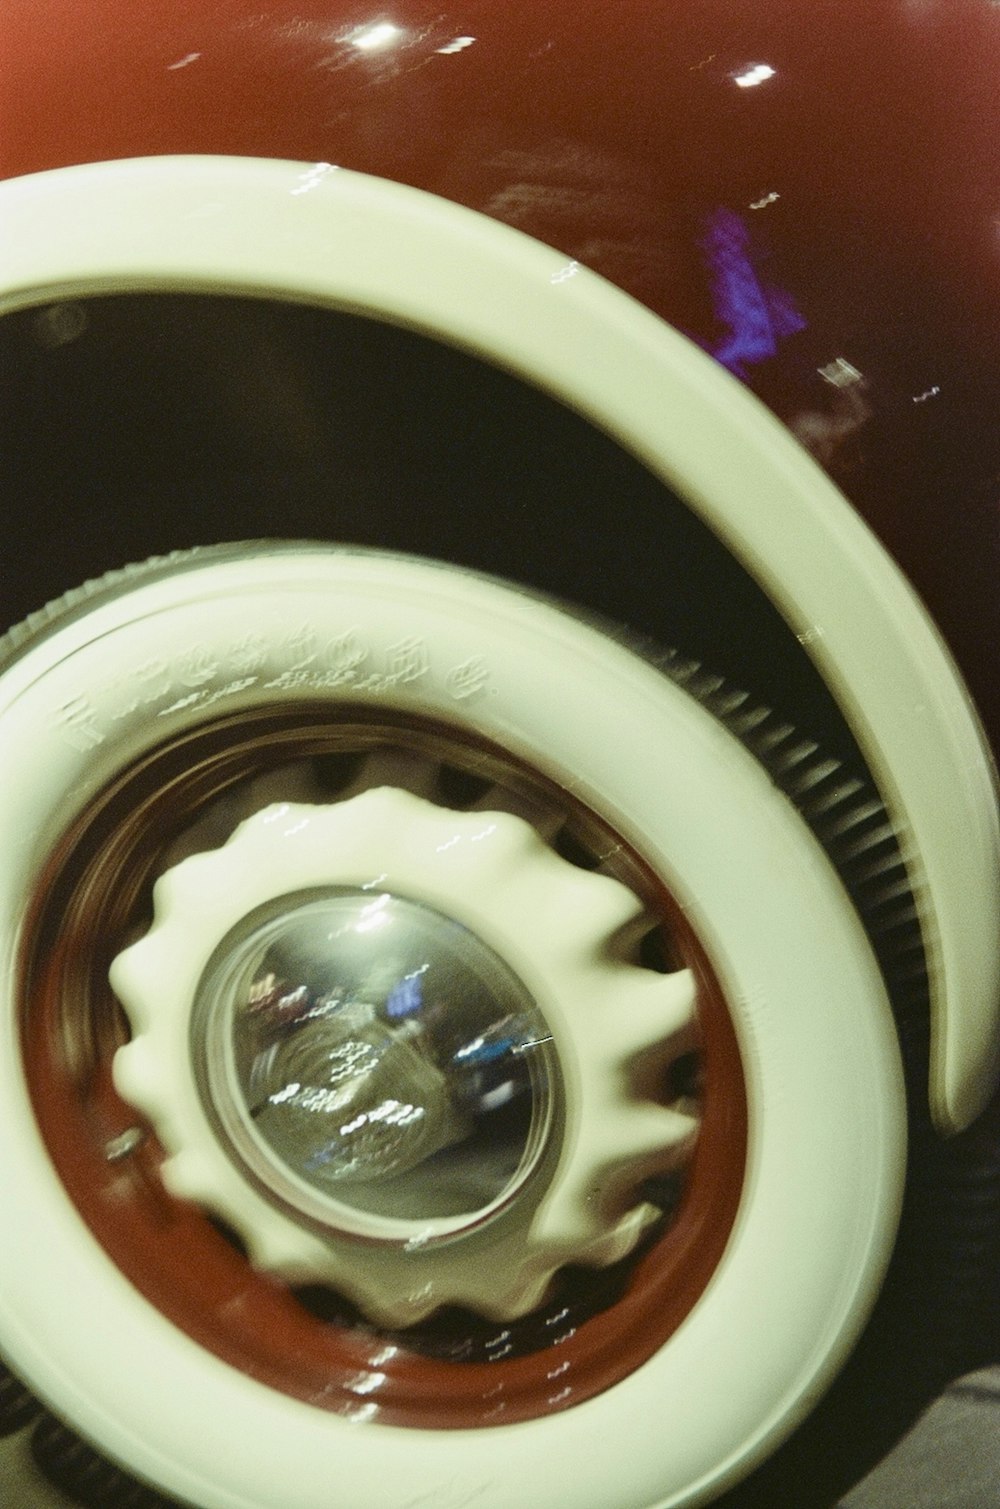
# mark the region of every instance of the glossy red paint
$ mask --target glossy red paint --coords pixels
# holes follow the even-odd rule
[[[6,8],[2,172],[6,177],[84,161],[160,153],[236,153],[329,162],[416,185],[516,226],[599,271],[725,360],[811,448],[894,553],[948,638],[998,745],[1000,706],[994,648],[1000,623],[1000,438],[996,424],[1000,338],[1000,189],[995,168],[1000,126],[1000,7],[991,0],[771,0],[748,8],[737,0],[580,5],[579,0],[432,5],[405,0],[374,10],[340,0],[168,0],[135,7],[116,0],[10,0]]]

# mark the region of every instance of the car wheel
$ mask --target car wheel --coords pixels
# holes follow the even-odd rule
[[[727,723],[704,705],[696,684],[606,626],[491,578],[380,552],[295,544],[218,547],[112,574],[9,635],[0,688],[6,1049],[0,1061],[0,1151],[8,1238],[0,1253],[0,1329],[11,1364],[56,1412],[143,1482],[204,1509],[520,1502],[574,1509],[707,1503],[792,1431],[845,1358],[874,1303],[893,1244],[904,1182],[906,1108],[898,1042],[881,973],[852,899],[799,810],[733,730],[756,720],[736,697]],[[347,1101],[302,1098],[291,1070],[261,1089],[254,1076],[318,1023],[320,1063],[344,1062],[342,976],[274,983],[273,959],[257,928],[299,928],[301,907],[333,905],[353,937],[376,901],[391,923],[346,970],[369,1025],[349,1029],[381,1075]],[[344,1125],[372,1132],[361,1185],[322,1183],[347,1165]],[[504,1173],[489,1170],[492,1115],[520,1103]],[[476,1193],[424,1208],[463,1155]],[[855,796],[811,750],[799,784]],[[445,954],[457,999],[490,998],[473,1011],[434,991]],[[386,1206],[389,1189],[421,1189],[416,1206]],[[437,1129],[426,1145],[409,1135],[422,1116]],[[260,1107],[279,1116],[274,1136],[259,1133]],[[424,918],[393,933],[395,907]]]

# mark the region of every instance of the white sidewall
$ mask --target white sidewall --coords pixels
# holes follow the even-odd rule
[[[0,1058],[0,1175],[5,1234],[0,1251],[0,1337],[14,1365],[60,1411],[132,1469],[206,1509],[399,1509],[417,1502],[508,1509],[513,1494],[525,1509],[632,1509],[703,1502],[790,1428],[843,1358],[875,1298],[893,1240],[903,1179],[904,1109],[897,1045],[886,998],[865,937],[831,869],[790,805],[735,742],[691,699],[618,645],[539,601],[445,568],[362,554],[309,551],[197,563],[112,598],[39,640],[1,678],[0,921],[5,977],[11,980],[24,904],[50,840],[113,765],[193,721],[264,700],[322,696],[415,710],[476,727],[595,803],[668,879],[710,954],[730,999],[743,1057],[752,1129],[745,1194],[730,1245],[706,1293],[671,1341],[627,1379],[596,1398],[552,1417],[493,1431],[425,1432],[362,1424],[377,1412],[377,1388],[361,1391],[354,1421],[299,1404],[245,1377],[197,1348],[140,1298],[90,1238],[51,1170],[26,1099],[12,1012],[5,1012]]]

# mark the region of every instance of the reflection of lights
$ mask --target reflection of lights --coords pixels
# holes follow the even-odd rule
[[[356,49],[366,52],[375,52],[394,44],[404,35],[402,29],[391,22],[383,21],[359,28],[345,38]]]
[[[731,75],[734,83],[741,88],[747,88],[756,87],[776,75],[776,70],[768,64],[759,63],[746,68],[743,72]]]
[[[759,199],[750,203],[749,208],[753,210],[759,210],[768,206],[777,201],[780,197],[779,192],[771,191]]]
[[[422,1119],[425,1114],[424,1108],[392,1099],[387,1099],[369,1111],[360,1113],[351,1121],[340,1126],[339,1131],[341,1135],[347,1137],[371,1125],[382,1124],[389,1126],[407,1127]]]
[[[329,173],[335,170],[332,164],[325,162],[320,162],[310,167],[298,176],[298,186],[290,191],[293,196],[302,195],[315,189],[326,177]]]
[[[345,1387],[352,1393],[358,1395],[365,1395],[373,1393],[384,1385],[387,1375],[383,1372],[361,1372],[345,1383]]]
[[[364,907],[358,920],[354,925],[354,932],[361,933],[372,931],[387,924],[390,919],[386,909],[390,899],[389,894],[383,894]]]
[[[273,1105],[278,1105],[298,1095],[301,1089],[301,1084],[298,1082],[291,1082],[281,1090],[273,1093],[268,1098],[269,1103]]]
[[[377,1418],[380,1406],[375,1401],[369,1401],[364,1404],[346,1411],[344,1417],[353,1423],[369,1423]]]
[[[469,36],[459,36],[443,46],[435,50],[439,55],[448,55],[455,54],[466,49],[476,41],[476,38]]]
[[[577,260],[571,261],[550,277],[551,284],[555,286],[563,283],[574,277],[579,270],[580,265]]]
[[[941,390],[939,385],[934,385],[920,394],[912,396],[912,402],[916,404],[923,403],[938,395]]]
[[[482,1095],[479,1102],[480,1108],[485,1111],[493,1111],[512,1101],[517,1094],[518,1086],[512,1081],[508,1080]]]

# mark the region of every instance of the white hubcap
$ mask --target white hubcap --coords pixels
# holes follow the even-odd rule
[[[159,879],[153,930],[115,959],[111,978],[135,1034],[114,1061],[117,1088],[154,1123],[168,1154],[162,1175],[170,1190],[222,1214],[245,1240],[256,1265],[291,1279],[327,1280],[382,1324],[411,1324],[444,1303],[460,1303],[497,1318],[518,1316],[539,1303],[555,1270],[569,1261],[605,1265],[627,1254],[657,1211],[636,1193],[641,1177],[677,1165],[691,1148],[698,1122],[686,1111],[639,1099],[629,1089],[629,1064],[656,1049],[667,1062],[690,1045],[696,986],[688,968],[665,975],[632,963],[644,907],[619,881],[578,869],[552,852],[529,824],[507,812],[451,812],[398,789],[380,788],[332,805],[277,804],[246,820],[222,848],[188,858]],[[499,1109],[521,1099],[521,1131],[507,1152],[489,1124]]]

